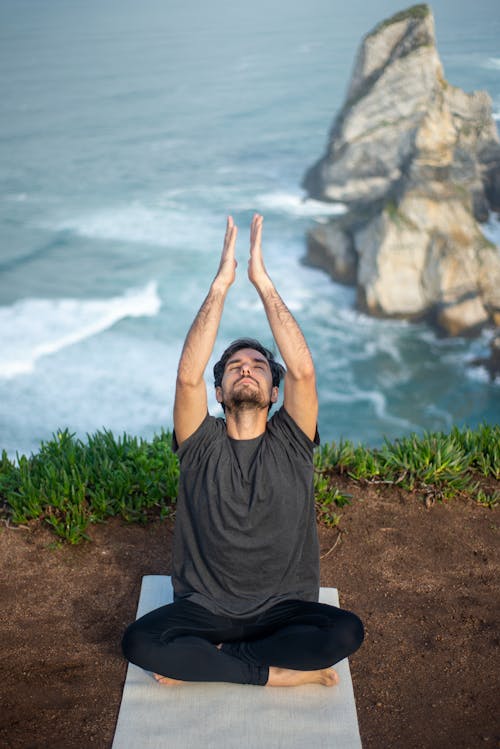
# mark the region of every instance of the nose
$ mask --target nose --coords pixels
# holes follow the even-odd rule
[[[242,363],[241,368],[241,374],[243,375],[250,374],[251,369],[250,364],[246,363]]]

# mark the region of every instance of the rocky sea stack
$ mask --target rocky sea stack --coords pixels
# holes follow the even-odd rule
[[[309,196],[324,201],[345,203],[348,212],[326,223],[318,223],[308,234],[308,261],[327,270],[335,280],[358,285],[358,307],[374,315],[412,319],[428,318],[449,335],[473,334],[486,324],[500,325],[500,250],[485,237],[478,222],[487,220],[490,211],[500,211],[500,146],[489,95],[483,91],[468,94],[446,82],[436,47],[433,16],[429,5],[416,5],[382,22],[362,40],[344,104],[333,125],[326,153],[307,173],[303,184]]]

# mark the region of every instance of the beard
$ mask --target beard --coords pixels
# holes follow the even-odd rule
[[[258,410],[269,409],[270,403],[269,395],[266,397],[261,391],[258,385],[252,386],[244,385],[239,388],[237,383],[232,393],[224,401],[225,410],[233,413],[251,410]]]

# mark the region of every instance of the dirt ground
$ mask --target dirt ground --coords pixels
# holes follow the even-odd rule
[[[321,585],[339,587],[341,605],[357,612],[365,622],[367,640],[350,661],[361,733],[364,749],[469,749],[500,746],[499,609],[500,509],[488,510],[469,501],[455,500],[426,507],[419,496],[384,487],[352,485],[338,485],[354,495],[354,502],[342,511],[341,530],[320,528],[322,552]],[[173,523],[155,521],[144,527],[124,524],[116,520],[91,529],[92,542],[76,547],[58,547],[52,535],[37,523],[28,529],[0,529],[0,560],[2,567],[0,627],[0,746],[6,749],[63,749],[110,748],[127,667],[120,654],[120,637],[127,623],[134,618],[142,574],[168,574]]]

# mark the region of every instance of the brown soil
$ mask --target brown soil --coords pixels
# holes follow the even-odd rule
[[[356,611],[366,623],[366,641],[350,661],[364,749],[470,749],[483,746],[500,747],[499,662],[499,567],[500,513],[459,499],[426,508],[419,496],[385,488],[343,485],[356,499],[343,512],[340,540],[336,529],[320,528],[322,548],[322,585],[339,587],[342,606]],[[0,562],[2,566],[1,613],[0,746],[9,749],[84,749],[91,746],[106,749],[111,745],[126,668],[120,653],[120,635],[135,613],[142,574],[168,574],[172,531],[172,521],[154,522],[143,528],[114,521],[91,529],[92,542],[78,547],[58,547],[52,535],[37,523],[28,529],[0,529]]]

